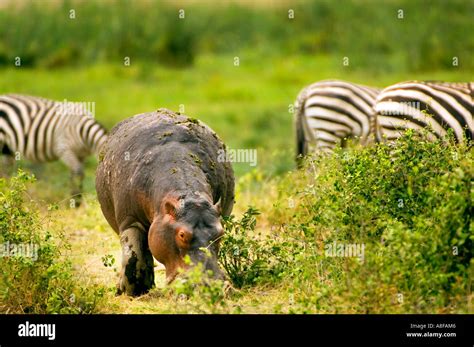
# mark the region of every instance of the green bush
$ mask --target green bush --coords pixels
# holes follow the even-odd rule
[[[225,281],[221,280],[212,279],[211,272],[206,273],[203,269],[202,264],[197,264],[186,271],[181,273],[173,282],[170,287],[164,291],[171,298],[185,304],[186,308],[186,313],[190,311],[200,313],[221,313],[226,312],[227,307],[225,299],[227,290],[229,287]],[[189,256],[184,260],[190,263]]]
[[[9,181],[0,178],[0,244],[2,248],[2,256],[0,260],[0,312],[5,313],[92,313],[97,311],[102,298],[105,293],[103,288],[78,282],[74,277],[71,262],[64,258],[69,246],[62,234],[58,232],[53,233],[48,228],[48,217],[43,217],[35,204],[28,199],[27,184],[34,182],[34,178],[19,169],[17,176],[12,177]]]
[[[224,220],[224,225],[226,232],[223,239],[219,255],[220,262],[227,274],[233,285],[238,288],[259,284],[270,283],[274,283],[280,280],[287,274],[287,270],[291,268],[295,255],[300,251],[297,243],[292,243],[291,239],[268,234],[264,235],[255,233],[256,217],[261,213],[250,206],[239,221],[232,215]]]
[[[308,160],[305,171],[290,174],[279,183],[279,198],[269,216],[271,223],[283,225],[286,233],[305,243],[305,251],[287,271],[290,275],[289,290],[294,294],[297,305],[292,309],[296,312],[310,312],[314,311],[376,313],[396,312],[403,313],[472,312],[469,301],[472,294],[470,286],[474,273],[473,191],[474,171],[472,150],[469,146],[427,141],[409,132],[394,144],[381,144],[362,149],[339,150],[333,156]],[[363,262],[356,257],[329,257],[325,250],[333,243],[364,246]],[[289,198],[295,199],[294,208],[281,209]]]

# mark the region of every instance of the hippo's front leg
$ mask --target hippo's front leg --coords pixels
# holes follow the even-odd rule
[[[137,296],[148,292],[154,285],[154,276],[153,257],[148,246],[147,233],[143,226],[137,222],[120,231],[120,238],[122,249],[122,267],[118,287],[118,294],[126,293],[128,295]]]

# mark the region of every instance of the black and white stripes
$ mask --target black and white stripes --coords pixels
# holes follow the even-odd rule
[[[474,126],[473,121],[474,104],[473,99],[473,89],[474,83],[457,83],[408,81],[389,86],[380,93],[374,108],[376,115],[376,137],[378,141],[394,140],[401,136],[408,128],[417,131],[425,129],[429,139],[444,138],[451,129],[457,142],[462,142],[473,139]]]
[[[83,175],[83,163],[86,157],[93,153],[97,153],[106,139],[106,131],[100,124],[96,122],[91,113],[86,109],[82,103],[59,102],[31,96],[12,94],[0,96],[0,153],[18,156],[25,159],[36,162],[45,162],[60,159],[71,169],[73,178],[78,180],[73,189],[73,193],[79,194]]]
[[[358,138],[362,143],[366,142],[374,125],[373,118],[373,106],[379,90],[371,87],[338,80],[328,80],[314,83],[303,89],[297,97],[295,122],[297,142],[297,156],[303,156],[312,151],[331,151],[337,145],[344,146],[346,138]]]
[[[312,152],[332,151],[336,145],[344,146],[346,138],[359,138],[362,144],[366,144],[372,136],[378,142],[395,140],[400,137],[409,129],[423,133],[432,140],[445,138],[448,133],[452,132],[456,142],[461,143],[474,140],[474,124],[473,119],[474,107],[473,96],[474,82],[452,83],[437,81],[410,81],[394,84],[382,90],[339,80],[330,80],[317,82],[303,89],[297,97],[295,122],[297,145],[297,163],[300,164],[300,157]]]

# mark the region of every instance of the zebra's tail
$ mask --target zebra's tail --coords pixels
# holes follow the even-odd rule
[[[378,115],[375,109],[375,107],[373,107],[371,116],[369,120],[370,122],[370,129],[368,137],[366,144],[371,143],[378,143],[382,142],[382,138],[380,129],[380,125],[378,121]]]
[[[90,152],[96,155],[99,158],[101,150],[105,143],[108,137],[106,128],[100,123],[92,117],[88,117],[88,123],[81,133],[82,139],[84,143],[88,148]]]
[[[296,147],[295,160],[298,168],[301,168],[303,165],[304,158],[307,154],[308,150],[307,141],[305,137],[304,126],[304,107],[307,95],[307,88],[304,88],[299,94],[295,103],[294,122],[294,127],[296,134]]]
[[[108,133],[106,129],[102,124],[98,123],[100,125],[100,129],[98,133],[99,133],[95,140],[95,142],[93,145],[93,150],[96,156],[99,157],[102,149],[106,142],[108,138]]]

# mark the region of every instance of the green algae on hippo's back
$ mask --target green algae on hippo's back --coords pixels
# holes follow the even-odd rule
[[[112,129],[109,139],[104,147],[104,156],[97,170],[96,187],[98,197],[104,216],[115,231],[119,234],[124,252],[118,291],[133,295],[141,295],[154,286],[153,257],[165,265],[168,281],[173,280],[180,268],[187,268],[190,264],[184,260],[188,255],[192,265],[202,263],[205,270],[211,270],[217,278],[223,276],[216,260],[223,229],[219,219],[221,215],[227,216],[231,213],[234,201],[234,176],[230,163],[218,160],[220,153],[226,149],[215,133],[205,124],[164,108],[150,113],[139,114],[120,123]]]

